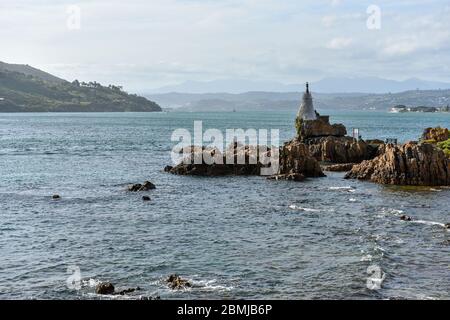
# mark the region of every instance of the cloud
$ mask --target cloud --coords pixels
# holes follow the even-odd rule
[[[349,46],[353,43],[353,39],[352,38],[338,37],[339,38],[334,38],[330,41],[327,43],[326,48],[330,49],[337,50],[343,49]]]
[[[371,31],[366,28],[366,7],[356,0],[339,1],[257,0],[128,0],[79,0],[75,1],[43,0],[1,0],[0,5],[0,37],[2,43],[0,60],[33,65],[45,69],[67,79],[96,80],[107,83],[115,83],[140,90],[188,80],[204,81],[231,77],[286,82],[299,82],[344,72],[345,76],[364,75],[398,78],[412,76],[440,80],[448,77],[441,65],[450,65],[450,20],[448,16],[448,0],[406,1],[377,0],[377,4],[382,8],[382,30]],[[81,30],[68,31],[66,7],[75,3],[81,7]]]
[[[334,15],[328,15],[323,17],[322,18],[322,23],[325,27],[329,27],[333,26],[337,19],[338,18]]]
[[[342,2],[342,0],[332,0],[331,3],[332,6],[335,7],[341,4]]]

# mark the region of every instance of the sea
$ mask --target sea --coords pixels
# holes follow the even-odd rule
[[[176,143],[171,138],[175,129],[193,130],[194,121],[202,121],[203,129],[278,129],[281,143],[295,136],[294,112],[260,112],[196,113],[168,112],[164,113],[50,113],[0,114],[0,299],[141,299],[147,297],[166,299],[450,299],[450,232],[442,225],[450,222],[450,189],[445,187],[397,187],[344,179],[344,173],[327,173],[327,177],[307,179],[303,182],[273,181],[260,176],[198,177],[170,175],[163,170],[166,165],[172,165],[171,150]],[[363,139],[396,139],[400,142],[418,140],[424,128],[438,126],[450,127],[450,113],[392,113],[373,111],[333,111],[329,112],[332,122],[345,124],[349,132],[356,127]],[[95,294],[95,285],[108,280],[118,289],[140,287],[138,291],[122,296],[102,296]],[[193,287],[182,290],[170,290],[164,280],[171,274],[178,274],[192,283]],[[127,184],[142,183],[147,180],[153,182],[157,189],[141,193],[128,193]],[[405,214],[414,220],[407,223],[399,218]],[[142,195],[149,195],[152,201],[142,201]],[[54,194],[62,196],[57,200],[51,199]]]

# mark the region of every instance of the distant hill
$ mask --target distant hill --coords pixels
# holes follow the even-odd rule
[[[0,112],[121,112],[125,111],[142,112],[161,111],[160,106],[154,102],[150,101],[143,97],[123,91],[121,87],[112,85],[107,86],[103,86],[96,82],[82,83],[75,81],[71,83],[42,71],[26,65],[13,65],[4,63],[0,63]]]
[[[41,79],[47,82],[55,83],[59,84],[60,83],[66,82],[66,81],[62,79],[45,72],[27,65],[15,64],[11,64],[5,63],[0,61],[0,72],[3,71],[7,71],[20,73],[37,78]]]
[[[219,93],[215,94],[194,94],[172,93],[147,95],[149,98],[155,101],[163,107],[181,111],[292,111],[297,110],[300,104],[302,93],[298,92],[277,93],[269,92],[249,92],[240,94]],[[440,107],[446,106],[450,104],[450,90],[413,90],[399,93],[385,94],[354,94],[348,93],[326,94],[313,92],[314,104],[319,111],[328,109],[355,110],[376,110],[385,111],[396,105]]]
[[[446,89],[450,89],[450,83],[423,80],[415,78],[408,79],[403,81],[390,80],[376,77],[369,77],[349,78],[337,77],[335,78],[326,78],[316,82],[312,82],[311,86],[315,92],[323,93],[396,93],[418,89],[423,90]],[[236,79],[224,79],[205,82],[195,81],[189,81],[176,85],[162,87],[151,91],[149,94],[162,93],[172,93],[176,92],[183,93],[232,93],[236,94],[254,91],[277,92],[296,92],[304,89],[304,84],[284,84],[279,82]]]

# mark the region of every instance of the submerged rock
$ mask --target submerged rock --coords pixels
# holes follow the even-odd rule
[[[61,198],[61,196],[57,194],[54,194],[52,197],[52,199],[56,200]]]
[[[191,283],[187,280],[182,279],[181,277],[175,274],[173,274],[169,276],[166,281],[170,289],[171,288],[173,290],[177,290],[184,289],[192,287]]]
[[[110,295],[114,294],[115,290],[115,288],[113,284],[109,282],[102,282],[96,286],[95,292],[98,294],[105,295]]]
[[[135,292],[136,291],[138,291],[142,289],[139,287],[135,287],[137,288],[130,288],[119,291],[114,293],[116,295],[123,295]]]
[[[450,160],[446,158],[444,152],[433,145],[425,143],[418,144],[412,141],[401,146],[397,146],[391,144],[384,146],[382,154],[372,160],[364,161],[360,164],[353,167],[351,171],[346,175],[346,179],[354,179],[367,180],[378,183],[396,185],[433,186],[446,186],[450,185]]]
[[[118,291],[115,291],[115,288],[113,284],[109,282],[102,282],[96,286],[95,292],[98,294],[105,295],[125,295],[137,291],[142,289],[139,287],[133,288],[129,288]]]
[[[144,201],[151,201],[151,198],[148,196],[143,196],[142,199]]]
[[[412,218],[406,215],[402,215],[401,217],[400,215],[400,219],[404,221],[412,221]]]
[[[268,179],[273,180],[280,180],[297,181],[303,181],[305,178],[306,177],[302,174],[297,173],[293,173],[291,174],[282,174],[270,176],[269,175]]]
[[[161,300],[160,296],[153,296],[155,297],[147,296],[141,296],[140,295],[139,300],[146,301],[157,300]]]
[[[128,191],[133,192],[147,191],[150,190],[155,189],[156,187],[154,184],[149,181],[147,181],[143,183],[145,184],[135,184],[128,186]]]

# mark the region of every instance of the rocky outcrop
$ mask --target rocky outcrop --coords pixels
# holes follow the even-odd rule
[[[321,177],[325,176],[317,160],[313,157],[310,154],[307,146],[296,139],[290,141],[285,143],[283,147],[280,149],[279,172],[280,175],[298,174],[302,174],[306,177]]]
[[[412,221],[412,218],[410,216],[406,215],[401,215],[400,218],[400,220],[405,221]]]
[[[95,290],[97,294],[106,295],[111,295],[115,293],[115,288],[113,284],[109,282],[103,282],[97,285]]]
[[[115,288],[113,284],[109,282],[101,282],[96,286],[95,290],[96,294],[105,295],[124,295],[135,292],[136,291],[141,290],[140,287],[133,288],[129,288],[118,291],[115,291]]]
[[[190,152],[183,161],[174,167],[167,166],[164,170],[173,174],[182,175],[209,176],[243,175],[260,175],[261,170],[264,166],[257,160],[258,150],[255,148],[247,146],[238,146],[236,145],[234,149],[227,149],[223,155],[220,151],[213,149],[208,149],[197,147],[191,147],[186,151]],[[209,163],[205,162],[206,156],[210,157],[214,156],[220,161],[216,161],[213,163]],[[201,163],[196,163],[195,158],[201,155]],[[227,161],[227,153],[229,158],[233,161]],[[238,161],[238,157],[244,160],[242,161]]]
[[[179,276],[175,274],[171,275],[166,279],[166,282],[170,289],[175,290],[176,290],[184,289],[192,287],[192,284],[187,280],[183,279]]]
[[[156,188],[156,186],[152,183],[149,181],[147,181],[143,183],[145,184],[135,184],[128,186],[128,191],[133,192],[148,191]]]
[[[174,167],[166,170],[170,173],[180,175],[214,176],[237,175],[261,175],[261,168],[268,168],[271,164],[263,165],[258,160],[258,151],[255,147],[243,146],[235,146],[234,150],[229,148],[223,156],[218,150],[203,150],[203,152],[213,153],[221,159],[222,163],[215,163],[211,164],[205,163],[204,158],[200,164],[194,163],[195,152],[199,148],[190,148],[190,161],[184,161]],[[295,139],[284,144],[279,150],[279,169],[277,174],[272,178],[278,180],[288,180],[301,181],[305,177],[320,177],[324,175],[317,160],[309,155],[308,146]],[[234,159],[234,163],[227,163],[227,156],[231,151],[231,159]],[[271,156],[271,150],[265,147],[266,156]],[[238,156],[245,160],[242,165],[238,163]]]
[[[421,144],[414,142],[409,142],[402,146],[398,146],[390,144],[386,145],[381,149],[382,154],[372,160],[364,161],[360,164],[353,167],[351,171],[347,173],[346,178],[366,180],[383,184],[426,186],[435,186],[450,185],[450,161],[441,150],[430,144],[425,143]]]
[[[322,164],[322,168],[324,171],[337,172],[346,172],[351,170],[356,163],[344,163],[342,164],[323,165]]]
[[[136,291],[138,291],[142,289],[139,287],[135,287],[137,288],[129,288],[118,291],[113,294],[118,295],[124,295],[135,292]]]
[[[317,114],[318,118],[315,120],[305,120],[301,118],[297,118],[296,121],[297,135],[300,140],[303,141],[310,138],[324,137],[329,136],[342,137],[346,135],[347,131],[344,125],[340,124],[335,124],[331,125],[329,122],[329,116],[321,116]]]
[[[446,128],[437,127],[435,128],[426,128],[423,133],[421,139],[422,141],[435,143],[445,141],[449,139],[450,138],[450,134],[448,129]]]
[[[359,163],[364,160],[372,159],[377,155],[378,147],[377,145],[368,144],[362,140],[358,140],[350,137],[341,137],[327,136],[329,137],[312,138],[306,139],[305,142],[308,146],[310,154],[319,161],[335,163]]]

